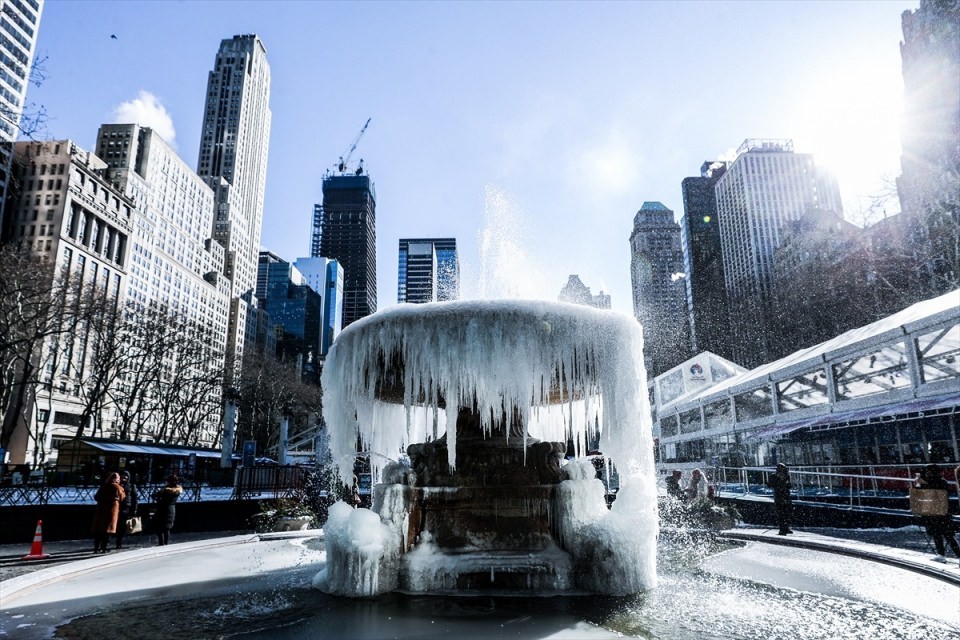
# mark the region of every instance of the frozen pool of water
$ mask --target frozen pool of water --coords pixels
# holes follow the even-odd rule
[[[178,639],[229,638],[282,640],[288,638],[348,639],[407,638],[590,638],[631,637],[688,640],[789,638],[793,640],[860,638],[872,640],[952,637],[960,632],[960,587],[885,565],[823,553],[757,544],[710,549],[673,547],[660,550],[660,585],[646,594],[627,598],[592,597],[516,598],[485,596],[457,598],[393,594],[362,600],[333,597],[309,588],[310,580],[323,562],[322,549],[302,542],[272,541],[205,551],[202,556],[188,554],[152,559],[68,578],[24,599],[15,607],[4,607],[0,637],[95,639],[122,637]]]

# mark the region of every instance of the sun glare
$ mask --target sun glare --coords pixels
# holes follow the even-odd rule
[[[833,172],[838,181],[843,200],[845,217],[859,223],[870,205],[890,190],[890,183],[899,173],[900,139],[900,125],[902,109],[902,81],[898,67],[884,67],[868,62],[856,61],[848,66],[837,67],[832,75],[817,77],[817,88],[809,90],[795,117],[794,138],[797,151],[813,154],[817,165]]]

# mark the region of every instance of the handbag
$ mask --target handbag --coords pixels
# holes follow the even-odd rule
[[[135,516],[126,520],[125,524],[126,528],[126,533],[131,534],[138,533],[142,531],[142,522],[141,517]]]
[[[946,516],[949,512],[947,491],[940,489],[929,489],[919,488],[910,486],[910,509],[913,514],[919,516]]]

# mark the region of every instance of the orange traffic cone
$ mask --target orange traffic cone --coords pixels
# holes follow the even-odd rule
[[[26,560],[33,560],[44,559],[50,557],[50,554],[43,553],[42,546],[42,521],[38,520],[33,541],[30,552],[21,559]]]

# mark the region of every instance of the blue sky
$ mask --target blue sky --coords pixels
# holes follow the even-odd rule
[[[119,1],[46,0],[37,53],[45,57],[46,80],[27,97],[48,110],[47,138],[69,138],[92,150],[99,124],[135,118],[163,132],[188,164],[195,167],[207,77],[221,39],[255,32],[265,41],[272,74],[272,124],[262,244],[288,260],[307,254],[313,204],[322,200],[321,181],[368,119],[373,118],[356,151],[376,184],[379,306],[396,302],[397,240],[402,237],[457,237],[467,296],[498,294],[554,299],[570,274],[578,274],[591,290],[610,293],[616,310],[631,312],[629,238],[635,213],[645,200],[658,200],[682,215],[681,179],[698,174],[701,162],[730,154],[746,138],[793,138],[797,152],[809,152],[838,175],[848,218],[862,220],[870,196],[899,173],[899,115],[901,106],[900,13],[918,7],[918,1],[830,2],[394,2]],[[507,291],[491,282],[515,282]]]

